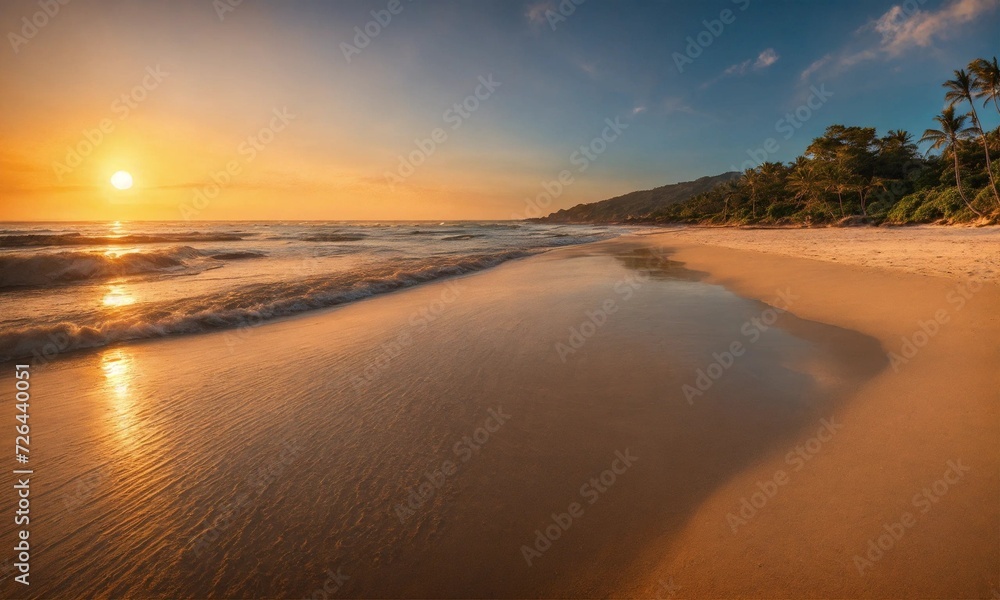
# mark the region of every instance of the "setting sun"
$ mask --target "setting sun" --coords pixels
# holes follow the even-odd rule
[[[131,188],[133,184],[133,179],[130,173],[126,171],[117,171],[111,176],[110,183],[117,189],[122,190],[126,190]]]

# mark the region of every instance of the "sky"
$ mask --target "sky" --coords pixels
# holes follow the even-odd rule
[[[790,161],[831,123],[909,130],[918,137],[944,105],[941,83],[972,59],[1000,54],[1000,0],[726,0],[704,1],[501,0],[243,1],[5,0],[0,7],[0,74],[0,220],[229,220],[252,219],[383,220],[524,218],[633,191],[739,169],[763,160]],[[131,172],[135,186],[122,192],[109,184],[113,172]],[[985,124],[996,126],[996,111],[983,110]]]

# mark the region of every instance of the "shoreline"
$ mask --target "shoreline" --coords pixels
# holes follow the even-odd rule
[[[31,380],[40,399],[32,423],[51,492],[38,497],[38,539],[57,540],[60,550],[39,555],[35,570],[57,589],[74,590],[66,572],[117,581],[117,595],[306,595],[326,578],[323,569],[345,570],[344,596],[552,597],[979,596],[990,594],[1000,516],[982,506],[1000,506],[996,451],[1000,350],[977,342],[999,338],[1000,288],[988,282],[958,311],[947,299],[957,280],[797,257],[794,244],[765,253],[715,246],[686,232],[644,232],[562,248],[476,272],[268,323],[229,346],[227,330],[100,348],[66,357]],[[773,308],[789,309],[752,350],[692,407],[680,391],[707,358],[746,336],[741,327]],[[533,534],[585,496],[579,485],[613,464],[617,452],[639,459],[566,529],[565,537],[526,566],[519,547],[534,544]],[[865,576],[855,575],[852,557],[907,509],[919,518]],[[885,354],[943,307],[951,318],[898,374]],[[972,469],[924,516],[909,500],[956,459]],[[733,533],[729,516],[767,480],[779,491]],[[786,454],[822,434],[823,446],[795,471]],[[587,321],[600,324],[568,358],[557,350]],[[429,473],[443,484],[416,506],[405,504]],[[152,532],[106,522],[120,512],[162,528]],[[108,464],[117,465],[77,497],[81,475]],[[218,538],[199,559],[186,554],[207,532]],[[487,426],[493,432],[473,446],[452,447]],[[249,488],[241,478],[262,468],[271,475]],[[163,566],[191,560],[188,579]],[[287,462],[274,463],[283,443],[294,450]],[[443,304],[432,322],[420,310]],[[105,534],[115,544],[84,547]],[[303,581],[271,577],[303,572]],[[787,307],[772,301],[786,289]],[[151,575],[130,580],[134,568]]]

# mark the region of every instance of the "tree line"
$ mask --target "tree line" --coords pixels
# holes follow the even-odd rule
[[[908,131],[891,130],[880,137],[873,127],[831,125],[793,163],[766,162],[741,173],[739,177],[680,204],[671,205],[651,216],[653,221],[667,223],[809,225],[861,223],[886,224],[927,223],[1000,223],[1000,194],[996,188],[1000,173],[1000,128],[984,130],[979,109],[1000,114],[1000,67],[995,56],[991,61],[981,58],[954,72],[953,78],[945,82],[945,107],[917,142]],[[928,154],[920,154],[917,143],[930,143]]]

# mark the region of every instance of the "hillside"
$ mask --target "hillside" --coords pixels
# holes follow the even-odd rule
[[[613,198],[589,204],[581,204],[568,209],[563,209],[534,221],[549,223],[614,223],[649,220],[653,215],[669,206],[683,202],[693,197],[707,192],[717,185],[739,177],[738,173],[733,172],[715,176],[708,176],[692,181],[667,185],[648,190],[637,191]]]

